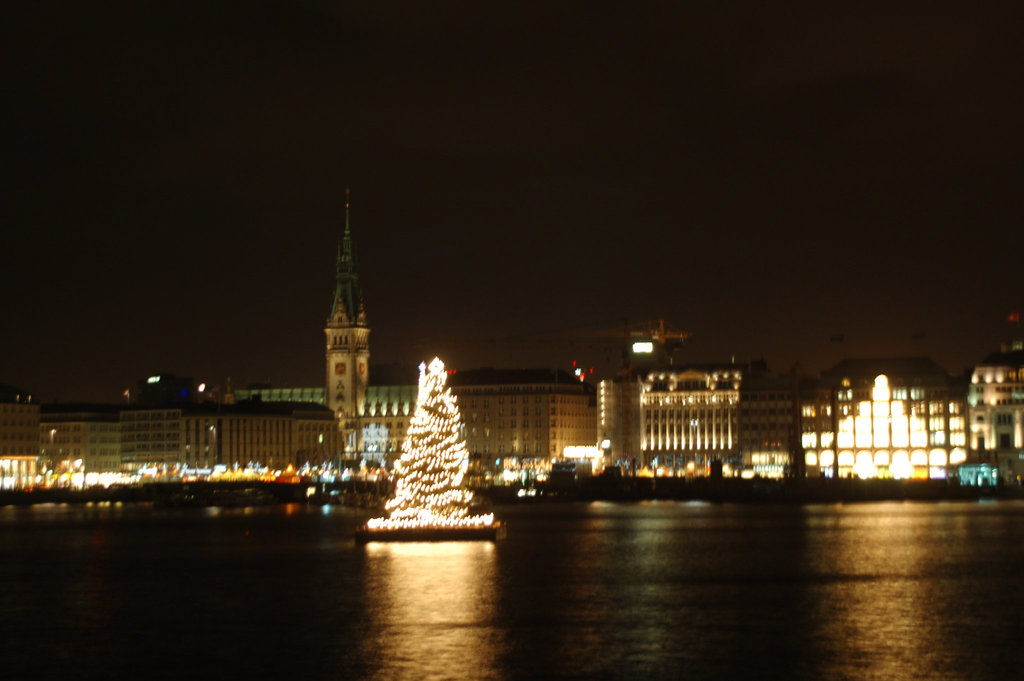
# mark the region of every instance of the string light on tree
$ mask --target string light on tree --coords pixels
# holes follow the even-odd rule
[[[472,515],[469,508],[474,494],[462,485],[469,463],[469,454],[462,433],[461,416],[454,396],[446,385],[447,377],[442,360],[435,357],[428,366],[420,364],[419,390],[416,409],[410,423],[401,459],[396,464],[396,484],[394,496],[385,505],[389,517],[370,519],[361,538],[357,533],[357,539],[379,538],[381,532],[415,530],[494,529],[499,526],[491,513]],[[416,535],[400,534],[390,538],[405,540],[414,539]],[[458,538],[446,535],[439,538]]]

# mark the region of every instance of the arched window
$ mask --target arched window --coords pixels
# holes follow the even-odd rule
[[[875,378],[872,397],[874,402],[888,402],[890,399],[889,382],[887,376],[882,373]]]

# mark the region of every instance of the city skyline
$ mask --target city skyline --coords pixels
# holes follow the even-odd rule
[[[72,8],[18,7],[9,27],[15,125],[9,129],[8,242],[11,252],[0,380],[32,392],[40,401],[116,400],[142,376],[166,371],[214,383],[270,380],[275,385],[322,384],[323,325],[329,309],[347,185],[352,188],[352,226],[370,327],[371,363],[418,363],[437,354],[453,367],[567,367],[572,360],[611,369],[619,362],[614,330],[659,318],[693,335],[680,361],[765,360],[774,370],[816,373],[847,357],[927,355],[957,375],[1021,331],[1005,319],[1022,306],[1017,270],[1024,151],[1016,122],[1022,92],[1006,86],[1020,66],[1019,7],[997,8],[964,23],[958,11],[924,4],[898,17],[883,5],[853,8],[796,7],[784,16],[765,8],[539,5],[533,8],[445,7],[423,10],[324,4],[249,7],[244,15],[218,3],[142,9],[128,2],[103,14]]]

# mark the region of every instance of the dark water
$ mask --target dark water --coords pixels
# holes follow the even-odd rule
[[[545,505],[497,509],[509,526],[509,538],[501,543],[354,545],[351,533],[364,516],[352,510],[295,506],[243,511],[157,510],[142,506],[0,508],[0,678],[453,679],[1016,679],[1024,659],[1024,502],[956,502],[773,507],[674,503]]]

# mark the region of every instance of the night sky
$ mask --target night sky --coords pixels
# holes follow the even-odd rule
[[[345,186],[352,190],[351,218],[369,320],[372,362],[416,364],[438,353],[452,367],[567,367],[573,359],[602,369],[616,366],[623,324],[659,319],[694,336],[676,361],[765,359],[774,370],[818,372],[844,357],[928,354],[956,374],[1021,331],[1005,318],[1024,305],[1022,278],[1024,187],[1024,5],[905,3],[739,3],[715,2],[424,3],[334,2],[15,3],[5,16],[4,245],[0,381],[32,391],[38,401],[116,400],[141,377],[163,371],[220,384],[321,385],[323,378],[323,330],[333,293],[336,245],[343,222]]]

